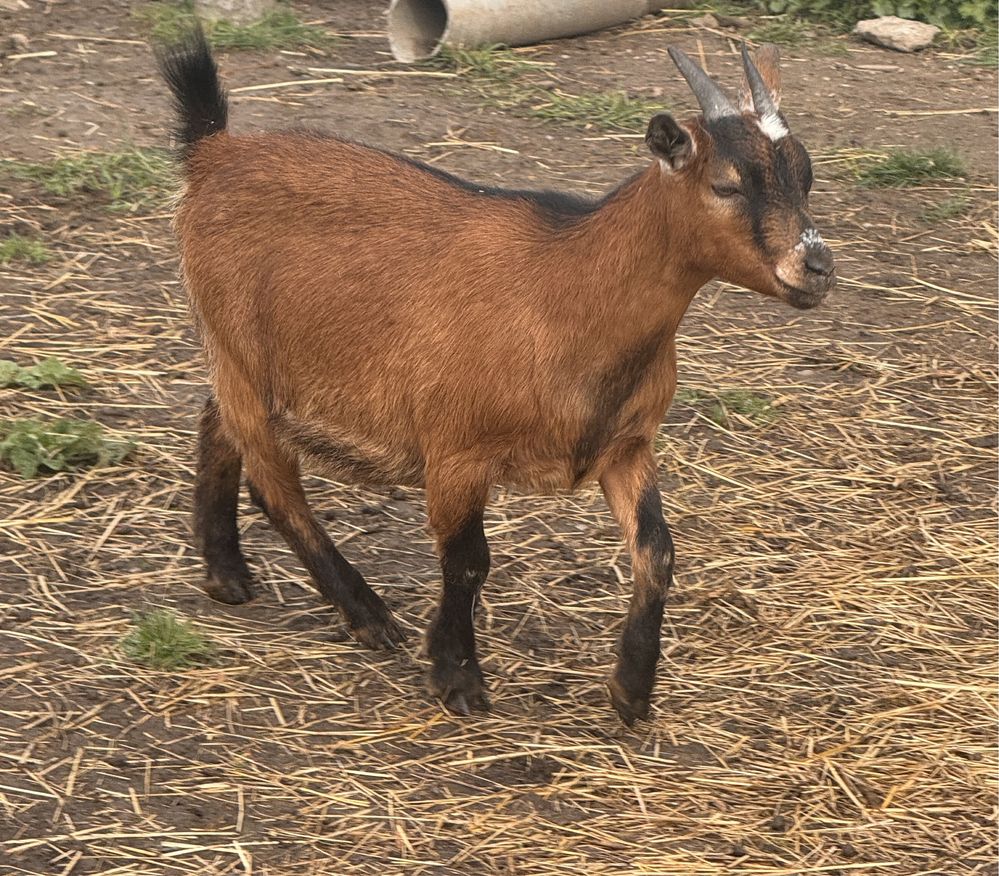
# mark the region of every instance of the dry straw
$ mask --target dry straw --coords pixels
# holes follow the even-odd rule
[[[735,412],[721,426],[694,400],[671,411],[662,432],[662,485],[679,552],[654,720],[628,733],[615,722],[603,688],[628,589],[629,564],[601,500],[593,493],[539,499],[500,492],[487,516],[495,569],[477,622],[494,711],[486,717],[456,719],[425,698],[419,645],[439,584],[418,492],[362,490],[310,481],[328,528],[411,630],[410,642],[397,654],[369,654],[342,636],[337,616],[321,606],[297,562],[257,512],[246,508],[243,538],[260,580],[260,597],[238,609],[208,603],[188,528],[195,414],[206,388],[193,331],[189,328],[166,213],[129,218],[54,204],[24,185],[0,202],[0,223],[45,233],[55,257],[43,267],[0,266],[0,357],[29,363],[52,355],[79,369],[92,385],[78,392],[0,390],[0,417],[60,416],[95,418],[140,445],[135,461],[104,470],[26,482],[0,473],[0,869],[39,874],[646,874],[646,876],[987,873],[995,861],[995,187],[976,182],[973,210],[958,220],[928,229],[833,178],[822,163],[849,160],[849,153],[819,155],[819,221],[837,251],[843,284],[829,308],[802,315],[713,287],[702,292],[681,334],[681,384],[709,399],[722,388],[764,392],[775,416],[759,422]],[[176,672],[143,669],[119,647],[135,611],[161,606],[196,620],[217,645],[215,664]],[[445,145],[459,170],[471,154],[479,173],[531,171],[538,123],[510,121],[502,144],[520,155]],[[621,143],[589,142],[581,156],[579,132],[545,129],[565,135],[537,155],[555,174],[621,162]],[[424,157],[434,157],[441,134],[427,131]],[[495,133],[468,133],[468,146],[495,140]]]

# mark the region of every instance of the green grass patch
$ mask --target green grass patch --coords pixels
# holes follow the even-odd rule
[[[256,22],[245,25],[237,25],[225,20],[203,21],[202,26],[210,45],[221,50],[260,50],[308,47],[323,49],[335,42],[335,38],[322,28],[304,23],[289,9],[275,9]],[[154,42],[168,44],[182,41],[194,28],[198,20],[190,2],[160,2],[138,9],[137,16],[147,24],[150,39]]]
[[[0,388],[16,388],[37,389],[63,387],[84,387],[88,384],[80,372],[54,358],[49,358],[31,366],[23,367],[10,360],[0,360]]]
[[[615,92],[574,95],[554,92],[544,94],[544,101],[527,106],[528,115],[547,120],[566,122],[576,125],[628,131],[644,130],[651,116],[662,109],[662,104],[630,97],[624,93]]]
[[[48,116],[54,114],[50,111],[27,99],[22,99],[20,103],[4,108],[4,113],[13,119],[18,120],[29,120]]]
[[[155,148],[131,148],[116,152],[87,152],[63,156],[37,163],[18,161],[5,163],[8,172],[16,178],[33,182],[50,194],[66,197],[81,194],[99,195],[108,198],[112,209],[131,212],[155,202],[162,200],[175,190],[177,182],[175,163],[168,150]]]
[[[15,233],[10,233],[7,238],[0,242],[0,264],[5,264],[10,262],[19,261],[37,265],[43,264],[49,260],[51,256],[44,244],[38,240],[21,236]]]
[[[964,162],[958,154],[952,150],[944,148],[932,149],[897,149],[887,153],[879,159],[861,166],[858,170],[858,179],[861,184],[876,187],[899,187],[916,186],[928,181],[939,179],[951,179],[964,177],[966,173]]]
[[[787,15],[758,19],[749,33],[749,37],[757,43],[769,42],[792,48],[807,46],[812,53],[824,56],[848,55],[848,49],[845,41],[834,39],[836,29]]]
[[[184,669],[213,662],[217,652],[216,646],[189,621],[180,619],[167,610],[156,610],[135,616],[134,627],[120,642],[121,650],[129,659],[155,669],[166,670]]]
[[[984,67],[994,70],[999,62],[999,29],[994,22],[992,25],[980,28],[964,28],[956,29],[944,27],[937,41],[938,45],[946,51],[966,53],[959,59],[960,63]]]
[[[757,42],[770,42],[782,45],[789,45],[793,46],[812,43],[816,35],[814,26],[806,21],[786,15],[764,18],[755,22],[749,34],[750,38]]]
[[[454,72],[469,83],[487,104],[526,117],[566,123],[582,127],[629,131],[644,130],[650,117],[663,108],[660,103],[631,97],[621,92],[570,94],[550,89],[555,83],[522,78],[522,74],[541,71],[555,65],[549,62],[529,60],[500,44],[471,50],[444,47],[436,56],[425,63],[429,66]]]
[[[994,70],[999,66],[999,28],[993,25],[980,31],[973,31],[974,52],[970,60],[972,64]]]
[[[847,29],[860,19],[891,15],[924,21],[944,27],[975,27],[986,28],[996,21],[996,0],[724,0],[723,5],[729,9],[742,8],[744,12],[761,11],[827,23]]]
[[[109,440],[99,423],[67,419],[45,421],[25,419],[0,421],[0,461],[25,478],[32,478],[43,473],[51,473],[110,465],[122,461],[135,447],[131,443]]]
[[[675,401],[698,409],[713,422],[727,429],[731,428],[734,416],[762,426],[776,420],[777,414],[769,397],[746,390],[724,390],[714,393],[706,393],[688,389],[679,389],[675,396]]]
[[[444,69],[472,78],[504,82],[539,66],[525,60],[507,47],[500,45],[492,45],[475,49],[461,49],[444,46],[435,57],[427,62],[429,66]]]
[[[920,217],[924,222],[933,223],[960,218],[968,213],[972,205],[972,198],[966,193],[958,193],[928,207],[920,213]]]

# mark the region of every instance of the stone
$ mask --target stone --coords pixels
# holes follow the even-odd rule
[[[273,11],[277,8],[276,0],[195,0],[195,10],[200,17],[209,20],[225,20],[240,26],[249,24],[258,21]]]
[[[700,27],[714,29],[718,28],[719,22],[717,18],[711,13],[706,13],[706,14],[692,18],[689,23],[696,27]]]
[[[894,16],[883,16],[878,18],[858,21],[854,29],[854,33],[871,43],[902,52],[914,52],[928,47],[940,31],[938,27],[926,23],[904,19]]]
[[[720,13],[715,13],[715,17],[721,27],[739,30],[749,27],[751,23],[749,19],[741,16],[727,15]]]

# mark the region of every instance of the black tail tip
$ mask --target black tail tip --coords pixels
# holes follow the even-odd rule
[[[218,69],[205,33],[199,23],[182,38],[170,45],[158,47],[155,54],[160,73],[172,93],[178,118],[176,133],[184,159],[189,157],[194,146],[200,140],[226,129],[228,118],[228,102],[220,81]]]

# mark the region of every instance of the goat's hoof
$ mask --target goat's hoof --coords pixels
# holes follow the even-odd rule
[[[627,727],[632,727],[636,720],[644,720],[649,717],[650,709],[650,692],[630,693],[616,677],[612,677],[607,684],[611,703],[622,721]]]
[[[204,584],[204,588],[207,595],[214,600],[231,605],[243,604],[253,599],[254,595],[252,578],[245,576],[224,576],[213,573],[209,573]]]
[[[389,609],[381,598],[368,587],[359,598],[348,605],[341,605],[341,613],[351,634],[357,642],[373,650],[392,650],[406,639],[405,635],[394,619]]]
[[[484,681],[478,666],[466,663],[434,666],[431,670],[428,685],[431,694],[441,701],[451,713],[464,716],[470,715],[473,710],[488,712],[491,706],[485,691]]]
[[[357,642],[372,650],[393,650],[407,638],[393,618],[389,615],[388,617],[369,622],[361,626],[350,627],[350,632]]]

